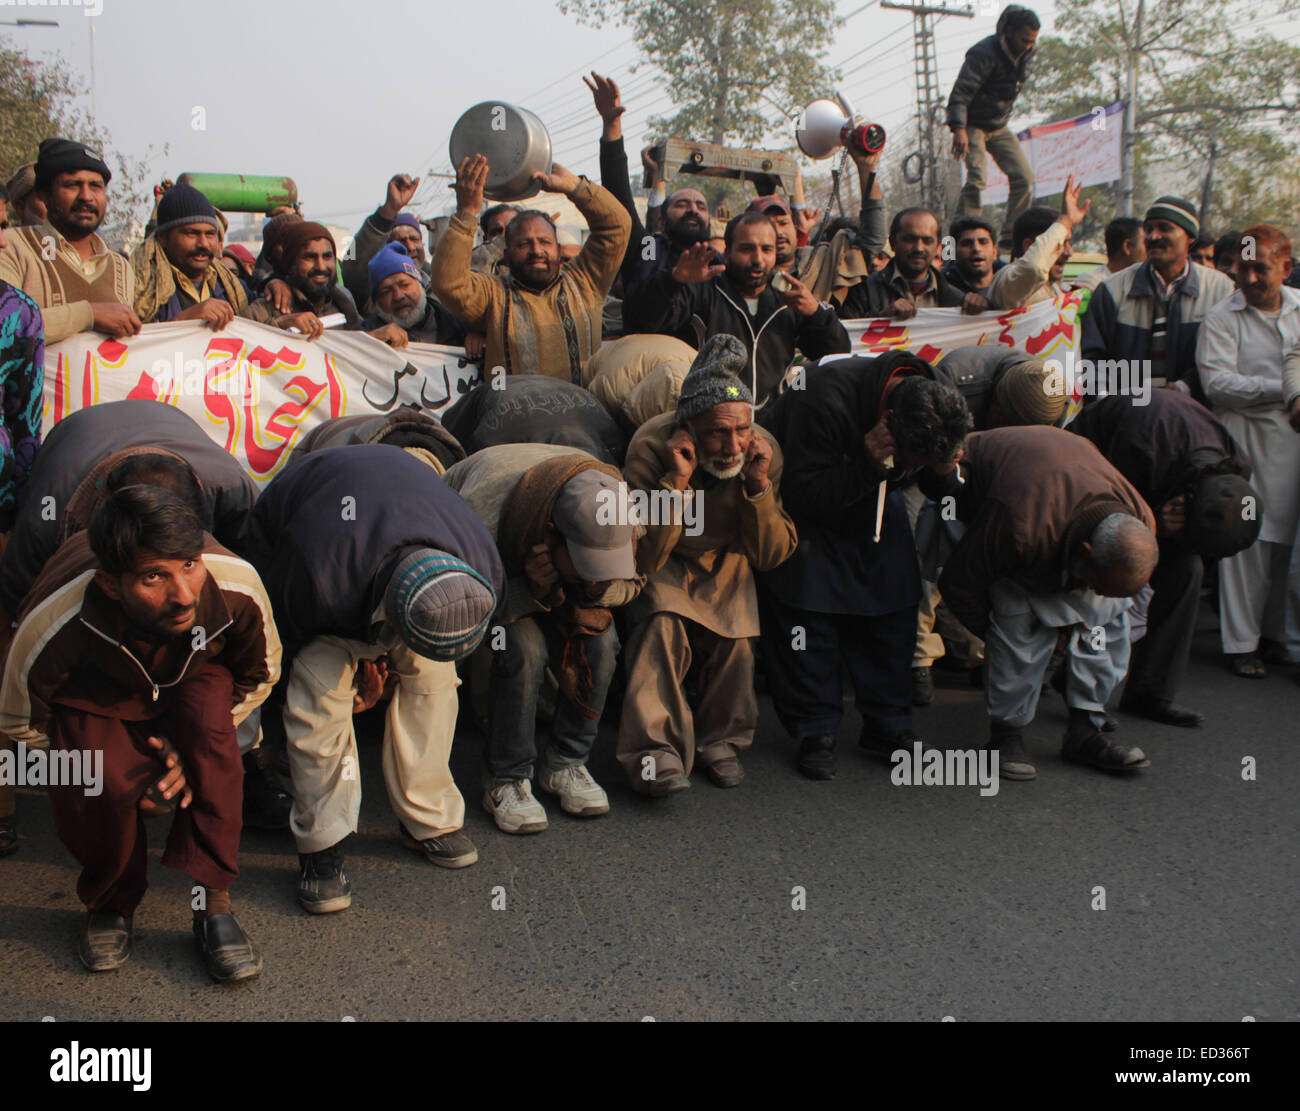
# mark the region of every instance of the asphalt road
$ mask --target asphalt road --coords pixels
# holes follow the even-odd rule
[[[452,764],[468,803],[467,831],[480,849],[480,863],[458,872],[434,868],[398,843],[383,787],[376,737],[362,744],[363,805],[360,831],[346,846],[354,905],[338,915],[309,917],[295,904],[296,858],[289,835],[245,834],[234,907],[266,959],[260,980],[227,988],[211,985],[192,952],[187,878],[160,868],[161,830],[154,825],[151,890],[137,913],[133,959],[119,972],[89,976],[73,952],[83,913],[73,891],[77,870],[53,833],[48,804],[38,790],[19,794],[20,852],[0,863],[0,1017],[21,1020],[327,1020],[588,1019],[1093,1020],[1297,1020],[1299,761],[1295,758],[1300,689],[1281,671],[1262,682],[1234,678],[1222,667],[1206,614],[1184,700],[1209,714],[1206,726],[1190,732],[1121,717],[1121,728],[1151,756],[1152,768],[1125,780],[1061,762],[1057,751],[1066,716],[1060,698],[1046,694],[1029,737],[1040,777],[983,798],[976,787],[901,787],[857,750],[858,716],[847,704],[836,781],[807,782],[793,768],[793,750],[766,702],[743,786],[719,791],[698,773],[691,790],[657,802],[634,796],[616,773],[613,730],[605,724],[591,768],[611,795],[611,815],[586,821],[569,818],[550,803],[551,829],[532,838],[501,835],[479,805],[479,734],[463,723]],[[979,694],[953,682],[917,715],[917,730],[930,742],[957,748],[982,744],[986,728]],[[1242,780],[1244,756],[1256,760],[1256,780]],[[1102,886],[1106,909],[1092,909]],[[498,887],[506,908],[492,909]]]

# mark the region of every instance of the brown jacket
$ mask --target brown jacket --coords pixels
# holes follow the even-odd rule
[[[588,221],[591,234],[577,258],[562,266],[556,280],[539,292],[518,286],[510,276],[492,276],[470,269],[477,220],[456,214],[439,240],[433,260],[430,292],[452,313],[486,336],[486,368],[503,367],[507,373],[541,373],[582,384],[582,367],[601,344],[604,302],[623,259],[632,221],[614,195],[583,178],[570,198]]]
[[[746,495],[741,476],[712,484],[706,473],[697,468],[687,492],[700,516],[701,532],[695,536],[688,535],[683,522],[650,524],[637,549],[638,570],[650,576],[642,594],[627,608],[635,620],[642,620],[657,612],[674,612],[724,637],[736,639],[759,635],[758,611],[753,572],[773,569],[793,555],[797,542],[795,526],[782,507],[779,491],[783,462],[781,449],[769,433],[755,424],[754,433],[767,439],[773,448],[768,491],[754,499]],[[674,490],[672,482],[664,476],[669,472],[671,455],[667,445],[676,427],[675,413],[667,413],[650,420],[638,430],[629,447],[624,473],[630,489],[650,492]]]
[[[958,517],[967,524],[966,532],[947,561],[940,578],[940,590],[951,611],[972,631],[980,635],[987,629],[989,606],[987,591],[992,582],[1006,577],[1033,593],[1061,593],[1078,587],[1070,572],[1070,557],[1103,518],[1119,512],[1137,517],[1154,533],[1156,520],[1138,491],[1083,437],[1049,426],[1022,426],[974,433],[967,439],[962,469],[965,485],[958,503]]]
[[[202,558],[209,575],[199,599],[195,627],[204,629],[203,639],[189,633],[146,650],[133,638],[124,612],[93,582],[97,564],[85,531],[64,541],[26,597],[7,659],[0,694],[0,731],[14,740],[42,748],[48,744],[48,725],[56,703],[123,720],[142,721],[156,716],[160,690],[180,683],[200,655],[230,670],[234,683],[233,722],[237,725],[265,700],[280,675],[281,647],[269,600],[256,571],[205,534]]]

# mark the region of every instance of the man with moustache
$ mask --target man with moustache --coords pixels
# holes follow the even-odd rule
[[[940,251],[940,225],[934,214],[923,207],[910,207],[897,212],[891,224],[888,240],[895,255],[886,266],[850,289],[839,311],[839,317],[846,319],[889,317],[902,320],[914,317],[918,308],[961,307],[964,313],[979,313],[988,303],[977,294],[964,294],[950,285],[935,265]]]
[[[1258,542],[1219,564],[1221,646],[1234,675],[1264,679],[1266,663],[1288,664],[1300,657],[1300,567],[1294,552],[1300,513],[1300,445],[1294,377],[1287,383],[1284,368],[1300,359],[1300,292],[1283,284],[1294,268],[1290,240],[1277,226],[1261,224],[1243,230],[1237,246],[1236,291],[1207,312],[1196,343],[1196,362],[1203,391],[1211,407],[1254,464],[1253,483],[1258,491],[1262,521]]]
[[[1147,254],[1146,261],[1107,278],[1094,290],[1082,327],[1081,355],[1089,361],[1127,359],[1132,367],[1147,359],[1150,364],[1149,382],[1153,387],[1173,386],[1205,402],[1201,379],[1197,373],[1197,343],[1199,330],[1210,309],[1233,294],[1233,280],[1223,274],[1191,263],[1188,249],[1201,230],[1195,208],[1189,201],[1169,194],[1158,198],[1145,214],[1143,231]]]
[[[342,260],[340,269],[344,284],[359,306],[366,307],[370,294],[367,268],[370,262],[383,247],[392,242],[401,243],[419,268],[427,275],[429,270],[420,223],[415,216],[401,210],[413,199],[421,180],[400,172],[394,175],[387,184],[385,201],[365,220],[353,239],[347,258]]]
[[[291,304],[289,312],[279,312],[270,301],[258,300],[251,303],[247,314],[251,319],[285,329],[296,329],[312,340],[324,331],[319,317],[341,313],[345,316],[348,330],[360,328],[361,319],[351,294],[344,288],[336,285],[336,247],[332,234],[324,225],[309,220],[285,224],[279,238],[282,271],[289,286]]]
[[[51,344],[83,331],[98,331],[120,338],[137,334],[142,324],[133,309],[134,275],[126,258],[111,250],[96,233],[104,218],[111,172],[101,158],[82,144],[56,137],[41,142],[36,163],[34,193],[47,209],[46,222],[13,230],[6,250],[0,253],[0,279],[26,292],[43,312],[46,344]]]
[[[160,323],[169,321],[200,320],[217,332],[247,308],[248,298],[242,283],[231,270],[219,262],[223,230],[216,210],[199,190],[185,184],[173,185],[159,201],[155,231],[131,254],[135,277],[135,312],[144,323]]]
[[[49,562],[24,602],[0,689],[0,730],[15,741],[72,754],[93,754],[102,771],[99,791],[61,782],[48,787],[56,832],[82,867],[76,893],[89,911],[76,949],[90,972],[114,970],[130,957],[133,914],[146,892],[148,852],[145,818],[173,814],[161,863],[186,872],[196,884],[191,904],[195,945],[212,979],[223,982],[253,978],[261,971],[262,959],[232,912],[229,889],[238,872],[242,780],[236,728],[265,700],[279,676],[281,649],[268,596],[254,568],[216,543],[184,500],[158,487],[136,484],[114,491],[95,513],[88,530],[68,539]]]
[[[660,415],[643,424],[629,447],[624,473],[629,487],[679,505],[683,512],[654,515],[637,547],[637,569],[649,579],[627,611],[632,624],[624,656],[627,678],[617,756],[635,791],[659,797],[690,787],[689,774],[698,761],[718,788],[738,787],[744,775],[738,756],[752,744],[759,711],[753,687],[753,640],[760,632],[754,572],[774,569],[794,552],[797,540],[793,523],[782,507],[779,492],[783,457],[772,436],[752,423],[752,396],[740,375],[749,372],[749,352],[733,335],[710,337],[684,379],[676,411]],[[696,528],[686,528],[686,498],[693,500]],[[696,698],[688,699],[688,676],[697,675]]]
[[[1053,298],[1066,291],[1062,284],[1064,266],[1071,254],[1073,229],[1083,220],[1092,203],[1090,199],[1080,207],[1078,201],[1082,186],[1076,186],[1072,175],[1067,178],[1059,215],[1046,206],[1031,207],[1018,217],[1013,228],[1014,245],[1012,262],[996,274],[989,286],[988,297],[994,308],[1002,310],[1024,307]]]
[[[620,119],[626,109],[621,103],[618,87],[614,81],[593,72],[590,79],[583,77],[602,120],[602,134],[600,144],[600,168],[602,185],[615,196],[628,214],[631,221],[630,233],[620,270],[625,295],[658,273],[675,266],[683,251],[698,243],[707,243],[710,237],[710,214],[707,199],[693,188],[679,188],[665,198],[661,184],[655,187],[648,202],[649,210],[662,206],[663,232],[651,235],[644,225],[633,201]]]
[[[390,326],[392,347],[404,347],[408,341],[458,346],[465,342],[466,330],[464,325],[427,294],[427,278],[402,244],[392,241],[371,257],[368,267],[370,312],[361,323],[367,332]]]
[[[955,256],[942,267],[941,273],[952,287],[964,293],[977,293],[987,299],[989,287],[995,274],[1008,264],[998,256],[995,239],[995,230],[989,222],[980,217],[959,217],[950,224],[949,236]]]
[[[748,366],[740,375],[759,407],[775,395],[797,349],[810,359],[850,351],[850,340],[832,305],[818,301],[799,279],[782,275],[789,288],[781,294],[770,284],[776,257],[776,230],[769,216],[747,211],[727,223],[725,264],[712,263],[712,249],[702,242],[684,251],[672,269],[662,271],[626,296],[623,316],[628,332],[656,332],[673,335],[699,349],[712,337],[721,334],[736,336],[748,352]]]
[[[470,261],[488,170],[487,157],[477,154],[460,163],[454,186],[458,208],[438,242],[433,262],[431,293],[449,310],[486,339],[485,368],[502,368],[506,374],[544,374],[581,384],[583,367],[602,342],[604,303],[623,259],[631,220],[611,193],[555,164],[550,174],[534,173],[533,180],[545,191],[567,195],[587,221],[590,235],[576,258],[563,264],[553,219],[538,209],[519,211],[506,227],[504,259],[510,272],[504,276],[475,272]]]

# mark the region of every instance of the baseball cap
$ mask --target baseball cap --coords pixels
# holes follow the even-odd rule
[[[630,507],[626,485],[612,476],[588,467],[567,481],[561,489],[553,511],[553,522],[565,538],[567,550],[578,573],[587,581],[600,582],[633,578],[636,574],[633,546],[635,515]]]

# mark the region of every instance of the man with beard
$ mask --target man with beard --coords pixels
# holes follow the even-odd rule
[[[914,317],[918,308],[961,307],[964,313],[982,312],[988,303],[977,294],[964,294],[950,285],[935,265],[940,251],[940,225],[934,214],[925,208],[913,207],[902,210],[893,218],[888,238],[895,255],[887,265],[850,289],[839,311],[839,317],[846,319],[889,317],[902,320]]]
[[[849,337],[830,304],[818,301],[800,280],[782,274],[788,290],[779,294],[770,282],[776,259],[776,230],[769,216],[747,211],[727,223],[725,264],[712,263],[713,249],[701,242],[683,252],[672,270],[664,270],[630,293],[623,304],[627,332],[656,332],[674,335],[700,350],[708,338],[721,334],[737,336],[748,352],[749,364],[741,378],[760,406],[775,395],[797,349],[810,359],[850,351]]]
[[[954,255],[942,268],[941,273],[952,287],[964,293],[978,293],[987,300],[989,287],[995,274],[1008,264],[998,256],[995,239],[995,228],[981,217],[962,216],[951,222],[949,233]]]
[[[340,268],[344,284],[359,306],[367,306],[370,293],[367,267],[375,255],[388,243],[398,242],[405,246],[410,257],[427,275],[428,267],[420,225],[415,215],[401,211],[414,197],[421,179],[404,174],[395,174],[388,183],[385,202],[365,220],[353,239],[347,258],[343,259]]]
[[[651,235],[643,223],[633,201],[620,118],[625,111],[617,85],[612,79],[592,72],[590,80],[584,76],[583,81],[591,91],[603,124],[599,158],[602,184],[615,196],[628,214],[631,221],[630,235],[620,269],[625,295],[655,275],[674,266],[684,250],[698,243],[708,243],[711,234],[709,206],[703,194],[692,188],[679,188],[665,198],[662,185],[656,185],[648,202],[648,210],[662,206],[663,232]]]
[[[46,344],[51,344],[83,331],[98,331],[120,338],[137,334],[142,324],[132,307],[135,277],[126,258],[110,250],[96,232],[104,218],[107,203],[106,188],[112,174],[101,158],[78,142],[57,138],[41,141],[35,171],[35,193],[47,208],[47,222],[13,230],[6,250],[0,253],[0,279],[26,292],[43,312]]]
[[[1092,203],[1090,199],[1080,207],[1078,201],[1082,186],[1075,186],[1072,174],[1066,181],[1059,215],[1044,205],[1030,208],[1018,217],[1013,228],[1014,244],[1012,262],[994,276],[988,291],[988,298],[994,308],[1001,310],[1019,308],[1052,299],[1065,291],[1062,282],[1064,266],[1071,254],[1073,229],[1083,220]]]
[[[133,914],[146,892],[148,851],[145,818],[173,814],[162,864],[185,871],[196,883],[192,899],[194,942],[210,975],[219,982],[249,979],[260,973],[262,960],[232,912],[229,889],[238,872],[242,775],[235,728],[263,702],[279,677],[281,648],[266,592],[252,567],[216,543],[184,500],[155,486],[131,485],[116,491],[98,508],[89,528],[63,543],[26,598],[0,688],[0,730],[15,741],[72,757],[71,767],[97,765],[98,790],[90,790],[84,777],[61,776],[47,786],[56,832],[82,867],[76,892],[89,911],[78,945],[78,956],[90,972],[114,970],[130,957]]]
[[[488,171],[487,157],[479,154],[461,160],[454,186],[458,208],[436,246],[430,292],[468,327],[486,336],[486,367],[503,369],[506,374],[528,373],[545,374],[581,384],[583,366],[602,341],[603,306],[624,255],[631,220],[611,193],[555,164],[550,174],[535,173],[532,178],[545,191],[567,195],[587,221],[591,233],[575,260],[562,264],[553,220],[544,211],[526,210],[516,214],[506,229],[504,258],[510,272],[503,277],[475,272],[470,265],[474,236]]]
[[[759,712],[753,686],[753,640],[760,632],[753,572],[773,569],[795,552],[795,527],[779,501],[782,455],[771,435],[752,424],[752,395],[738,373],[748,372],[748,352],[733,335],[716,335],[701,349],[684,381],[676,412],[663,414],[643,424],[630,446],[624,472],[629,487],[653,498],[647,533],[637,546],[637,570],[649,577],[643,591],[627,608],[632,625],[624,656],[627,678],[617,756],[634,789],[657,797],[689,787],[691,769],[698,761],[718,788],[738,787],[744,776],[737,754],[751,746]],[[697,675],[695,709],[688,702],[688,676]]]
[[[504,249],[504,231],[517,213],[521,211],[520,206],[513,204],[496,204],[487,209],[478,217],[481,241],[471,254],[471,267],[476,271],[487,274],[508,272],[503,263]]]
[[[200,191],[186,184],[172,185],[158,203],[155,231],[133,252],[132,263],[135,274],[135,311],[142,321],[155,324],[174,320],[200,320],[217,332],[248,307],[247,295],[240,280],[218,261],[223,231],[217,212]]]
[[[371,331],[390,326],[390,346],[403,347],[409,341],[459,346],[465,342],[465,326],[426,293],[427,279],[401,243],[391,242],[371,257],[368,267],[371,311],[362,322],[362,328]]]
[[[281,237],[283,265],[292,301],[288,312],[279,312],[269,300],[259,300],[251,303],[245,315],[252,319],[287,330],[296,329],[310,339],[318,337],[325,329],[319,318],[336,314],[344,315],[346,330],[363,330],[364,326],[351,294],[336,283],[336,247],[331,232],[319,223],[303,221],[286,225]],[[402,346],[407,341],[403,330],[391,323],[367,331],[371,336],[393,346]]]
[[[784,501],[801,541],[790,560],[758,577],[765,668],[778,718],[799,744],[799,769],[811,779],[833,779],[836,736],[843,714],[843,675],[847,668],[863,721],[860,743],[871,755],[887,759],[896,748],[913,745],[910,672],[921,587],[913,535],[900,485],[905,476],[925,467],[936,477],[952,474],[972,419],[961,396],[930,364],[905,352],[892,352],[878,358],[848,358],[806,369],[805,388],[787,391],[770,406],[763,419],[785,453]]]
[[[1143,227],[1147,255],[1145,263],[1127,268],[1105,280],[1094,291],[1083,321],[1081,353],[1084,360],[1126,360],[1131,370],[1146,363],[1142,377],[1154,387],[1171,385],[1205,402],[1201,379],[1197,373],[1197,342],[1200,325],[1211,309],[1234,293],[1233,280],[1220,272],[1191,264],[1188,252],[1200,229],[1194,205],[1181,198],[1167,194],[1157,199],[1146,212]]]

